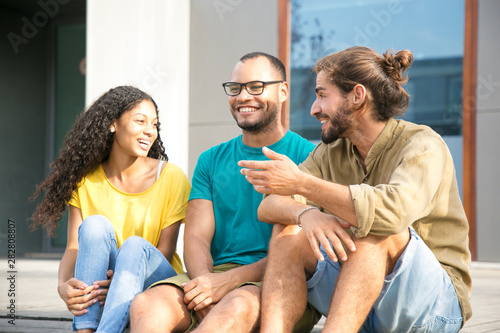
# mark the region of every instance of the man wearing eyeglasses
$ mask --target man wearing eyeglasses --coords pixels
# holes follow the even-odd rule
[[[228,96],[231,113],[242,131],[241,135],[229,141],[211,148],[200,155],[193,177],[185,224],[184,256],[187,273],[158,283],[133,301],[131,309],[131,332],[185,332],[195,328],[196,332],[249,332],[258,330],[260,314],[260,287],[267,261],[268,244],[272,231],[272,225],[262,223],[257,220],[257,209],[262,199],[262,194],[256,192],[239,172],[238,161],[245,159],[268,160],[262,152],[262,147],[266,146],[287,156],[297,164],[306,159],[315,146],[298,135],[285,129],[281,124],[280,108],[288,97],[289,89],[284,66],[276,57],[263,53],[257,52],[244,55],[233,69],[229,82],[223,83],[224,91]],[[296,327],[296,332],[309,332],[320,317],[314,309],[309,308]]]

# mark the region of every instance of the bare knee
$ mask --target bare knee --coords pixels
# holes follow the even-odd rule
[[[387,274],[392,271],[396,263],[408,244],[410,239],[410,234],[409,229],[405,229],[404,231],[396,235],[384,236],[378,236],[370,234],[362,238],[355,238],[354,242],[356,246],[356,251],[353,256],[363,260],[372,260],[372,258],[376,258],[380,262],[386,262],[387,270]]]
[[[276,224],[273,228],[273,231],[269,247],[269,251],[278,251],[283,254],[283,251],[285,251],[284,255],[289,258],[290,254],[290,250],[298,253],[303,253],[302,248],[309,247],[309,243],[305,235],[300,227],[292,225],[286,226],[280,224]]]
[[[131,328],[133,332],[147,332],[182,331],[188,328],[190,324],[190,315],[183,301],[183,291],[173,285],[160,285],[137,295],[131,303],[130,314]]]
[[[153,292],[154,288],[145,291],[135,296],[131,304],[130,309],[130,314],[131,318],[144,318],[144,314],[152,314],[152,312],[159,311],[166,303],[164,304],[161,297],[158,293]]]
[[[387,236],[378,236],[370,234],[364,237],[360,238],[354,238],[355,246],[356,244],[357,251],[362,252],[373,252],[371,251],[387,253],[390,256],[394,256],[400,251],[405,249],[409,241],[410,237],[409,229],[404,229],[406,230],[398,234]]]
[[[303,266],[306,272],[314,272],[317,263],[317,259],[313,252],[308,239],[300,227],[292,225],[286,226],[277,223],[273,228],[273,232],[269,247],[269,256],[275,260],[281,261],[292,264],[296,263]]]
[[[131,303],[130,308],[130,312],[131,316],[137,313],[146,308],[145,305],[147,304],[149,297],[150,296],[145,294],[149,291],[145,291],[135,296]]]
[[[227,295],[226,306],[232,312],[234,320],[249,320],[252,318],[256,320],[258,319],[260,313],[260,309],[261,289],[258,287],[253,285],[249,285],[237,289],[233,291]]]

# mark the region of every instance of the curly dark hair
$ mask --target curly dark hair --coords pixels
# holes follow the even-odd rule
[[[158,108],[151,96],[133,86],[119,86],[108,91],[96,100],[88,109],[79,116],[71,130],[67,133],[58,158],[50,165],[51,171],[45,180],[37,186],[31,200],[36,199],[41,192],[46,191],[43,199],[37,206],[31,218],[32,222],[29,230],[34,230],[41,226],[46,228],[49,235],[54,236],[60,220],[73,193],[77,188],[80,181],[88,174],[93,171],[104,161],[108,159],[114,138],[110,130],[112,123],[119,119],[123,113],[132,109],[145,100],[152,101],[158,116]],[[163,144],[160,137],[158,124],[158,135],[148,153],[148,157],[168,160]]]

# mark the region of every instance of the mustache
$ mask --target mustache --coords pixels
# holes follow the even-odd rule
[[[319,122],[320,119],[325,119],[332,120],[331,117],[326,114],[325,114],[321,112],[315,115],[315,116]]]

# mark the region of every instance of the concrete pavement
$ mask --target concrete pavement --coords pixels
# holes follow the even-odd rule
[[[56,291],[59,260],[55,259],[32,259],[24,258],[16,260],[15,270],[4,269],[4,274],[1,279],[0,290],[0,332],[31,332],[44,333],[71,332],[71,316]],[[500,332],[500,264],[475,263],[472,266],[473,289],[472,296],[472,306],[474,315],[461,332],[468,333],[491,332]],[[314,333],[321,332],[324,322],[324,317],[313,330]],[[12,308],[11,304],[15,304],[15,321],[8,317]],[[14,290],[15,296],[9,296],[9,290]],[[7,259],[3,259],[4,267],[7,267]],[[16,285],[12,289],[11,281]]]

